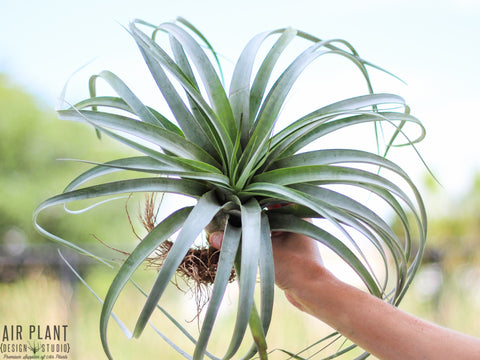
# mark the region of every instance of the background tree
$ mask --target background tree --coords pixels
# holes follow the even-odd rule
[[[415,313],[423,313],[429,318],[439,324],[475,335],[480,334],[480,323],[471,320],[477,318],[480,311],[480,173],[471,182],[471,186],[457,197],[447,197],[443,188],[428,179],[425,193],[426,201],[430,209],[428,240],[424,260],[415,283],[413,294],[409,305]]]
[[[83,169],[82,164],[66,161],[57,162],[57,159],[80,156],[85,159],[100,157],[105,160],[124,151],[113,144],[99,151],[99,141],[90,128],[80,124],[72,130],[76,125],[59,121],[52,109],[46,109],[28,94],[14,84],[4,75],[0,75],[0,264],[0,280],[12,280],[35,265],[42,267],[59,261],[56,251],[52,251],[51,242],[47,241],[35,231],[32,225],[32,214],[36,205],[43,199],[66,185],[64,181]],[[83,236],[82,242],[96,241],[92,235],[81,230],[85,227],[95,230],[95,235],[101,238],[102,228],[117,235],[130,229],[126,225],[124,208],[117,208],[124,215],[111,218],[99,211],[96,216],[83,219],[81,223],[62,217],[62,221],[57,221],[56,212],[50,212],[44,219],[51,226],[61,233],[71,236]]]

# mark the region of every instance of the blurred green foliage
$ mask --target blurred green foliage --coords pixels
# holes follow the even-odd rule
[[[480,266],[480,173],[471,182],[470,188],[465,189],[462,194],[454,198],[446,196],[443,188],[437,184],[433,183],[428,183],[425,199],[430,209],[428,238],[427,247],[427,256],[424,262],[440,262],[447,273],[452,273],[460,266],[469,263],[476,266]]]
[[[477,320],[480,316],[480,173],[471,182],[471,186],[463,191],[461,195],[454,197],[447,196],[445,189],[430,180],[427,184],[425,194],[425,201],[429,210],[429,225],[426,250],[422,265],[413,283],[413,288],[402,305],[404,309],[416,315],[447,327],[476,336],[480,336],[480,324]]]
[[[91,165],[69,161],[58,161],[58,159],[72,158],[86,160],[105,161],[126,151],[113,143],[108,143],[108,139],[98,139],[93,128],[80,124],[58,120],[53,109],[46,109],[31,96],[15,85],[5,76],[0,74],[0,264],[20,262],[13,257],[25,258],[25,251],[30,250],[29,256],[37,258],[35,262],[42,262],[40,258],[45,251],[45,247],[54,245],[36,232],[32,224],[32,213],[40,202],[51,196],[61,192],[68,182],[83,170]],[[122,235],[125,240],[131,232],[130,226],[126,220],[125,201],[120,200],[114,204],[107,204],[92,211],[94,216],[67,215],[61,207],[42,216],[41,220],[48,230],[59,234],[68,239],[78,239],[79,243],[89,242],[99,246],[92,233],[108,243],[110,237],[117,239]],[[51,249],[46,251],[52,257]]]

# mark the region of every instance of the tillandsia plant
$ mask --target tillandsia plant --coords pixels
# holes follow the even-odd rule
[[[400,96],[374,92],[367,68],[383,70],[362,59],[351,45],[343,40],[322,40],[307,33],[289,28],[260,33],[249,41],[236,62],[227,92],[218,55],[201,33],[185,19],[179,19],[156,26],[140,20],[133,21],[128,28],[171,112],[167,116],[146,105],[113,73],[105,71],[90,78],[90,98],[58,112],[61,119],[85,122],[93,126],[99,134],[110,137],[137,151],[140,155],[96,164],[73,180],[62,193],[43,202],[35,212],[35,223],[40,232],[84,254],[100,258],[78,245],[52,234],[38,223],[38,214],[46,208],[86,199],[93,199],[139,192],[180,194],[196,200],[195,205],[182,207],[151,226],[148,233],[121,264],[104,300],[100,322],[100,335],[106,356],[113,358],[107,339],[107,328],[114,304],[138,267],[164,246],[161,267],[138,318],[133,334],[136,338],[142,333],[170,281],[199,236],[218,230],[224,231],[224,239],[218,258],[210,296],[197,337],[187,335],[195,345],[193,356],[178,348],[187,359],[219,358],[206,350],[225,290],[235,268],[239,289],[236,318],[232,337],[221,359],[231,359],[238,351],[249,327],[254,343],[243,359],[249,359],[256,354],[264,360],[268,357],[266,337],[271,319],[274,299],[274,267],[270,234],[274,231],[286,231],[308,235],[331,250],[354,270],[370,293],[397,306],[408,288],[420,263],[426,236],[426,215],[420,194],[405,171],[385,157],[390,148],[399,145],[413,145],[424,138],[424,129]],[[333,54],[348,60],[364,76],[366,93],[310,111],[279,130],[274,128],[290,90],[307,67],[325,54]],[[365,123],[374,124],[377,143],[384,126],[392,129],[379,154],[359,149],[321,148],[306,151],[305,147],[329,134]],[[403,234],[396,234],[384,218],[365,203],[354,198],[351,189],[366,193],[387,205],[403,226]],[[375,273],[362,249],[366,238],[384,263],[381,277]],[[141,177],[84,185],[107,174],[120,171]],[[98,96],[96,82],[102,78],[118,96]],[[288,48],[296,52],[296,58],[278,72],[279,59]],[[417,125],[421,134],[413,140],[405,133],[405,124]],[[293,41],[300,41],[304,48],[290,46]],[[166,35],[163,47],[158,37]],[[259,286],[259,301],[253,294]],[[141,29],[152,29],[150,37]]]

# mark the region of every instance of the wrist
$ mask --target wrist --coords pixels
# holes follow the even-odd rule
[[[339,280],[324,267],[321,263],[313,261],[314,262],[304,262],[299,265],[291,275],[292,281],[290,286],[283,288],[286,298],[295,306],[301,310],[315,316],[318,308],[324,301],[328,301],[327,297],[332,290],[338,286]]]

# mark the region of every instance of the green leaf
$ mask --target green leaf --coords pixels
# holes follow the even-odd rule
[[[68,192],[77,188],[81,185],[91,180],[101,176],[127,169],[135,171],[150,173],[155,173],[158,171],[165,169],[172,169],[172,167],[149,157],[140,156],[138,157],[133,157],[114,160],[96,166],[86,171],[78,176],[73,180],[69,184],[65,189],[64,192]],[[92,164],[96,163],[87,161],[67,159],[65,160],[83,162]]]
[[[34,214],[33,219],[34,228],[41,234],[46,237],[55,242],[73,250],[81,254],[89,257],[95,260],[100,262],[109,267],[112,267],[106,260],[94,254],[79,246],[75,245],[75,244],[52,233],[45,229],[39,222],[38,218],[39,214],[44,208],[48,207],[48,204],[42,203],[39,208],[37,208]]]
[[[250,174],[251,171],[257,164],[258,159],[261,154],[258,150],[263,150],[271,134],[281,108],[287,95],[297,78],[301,74],[308,64],[322,53],[313,51],[320,45],[315,45],[303,52],[282,74],[272,87],[263,105],[255,122],[255,127],[239,163],[239,166],[242,172],[241,177],[245,179],[246,174]],[[243,181],[238,184],[239,189],[244,186]]]
[[[222,299],[233,267],[235,258],[240,241],[241,233],[241,229],[231,225],[227,222],[226,228],[224,234],[217,271],[209,303],[198,339],[193,358],[196,359],[202,359],[205,352]]]
[[[191,180],[183,180],[171,178],[139,178],[105,183],[71,191],[57,195],[46,200],[39,205],[34,213],[36,215],[43,210],[50,207],[75,201],[114,195],[123,193],[140,192],[167,192],[176,193],[188,196],[199,197],[209,189],[206,186],[198,182]]]
[[[403,287],[407,273],[408,261],[404,252],[405,250],[400,241],[389,225],[374,212],[362,204],[344,195],[331,190],[311,185],[303,184],[293,185],[294,189],[301,191],[317,199],[321,199],[329,213],[343,223],[355,229],[359,232],[374,245],[383,262],[385,275],[384,284],[380,287],[385,291],[389,278],[390,259],[395,266],[396,276],[395,280],[397,296]],[[368,264],[368,261],[358,244],[354,241],[353,245],[362,256],[364,261]],[[385,253],[384,246],[390,251],[390,258]],[[374,270],[369,268],[371,273],[375,274]]]
[[[139,317],[134,332],[134,336],[137,337],[141,334],[168,284],[188,250],[202,230],[207,226],[221,207],[217,202],[214,192],[210,191],[201,197],[196,205],[185,221],[181,230],[165,260]]]
[[[188,340],[195,344],[197,343],[196,339],[192,335],[168,312],[162,307],[157,304],[156,308],[166,316],[168,320],[188,338]],[[148,295],[135,281],[131,280],[130,281],[146,298]],[[178,350],[176,345],[173,344],[166,336],[162,334],[161,336],[180,353],[185,356],[185,352]],[[213,360],[221,360],[208,352],[204,352],[206,356]],[[153,326],[150,321],[150,325],[154,330],[160,334],[160,331]],[[187,355],[187,357],[191,359],[191,356]]]
[[[163,30],[174,36],[182,45],[185,50],[190,56],[201,78],[209,99],[219,120],[226,130],[229,135],[232,143],[236,137],[237,128],[235,124],[231,107],[222,84],[218,77],[216,72],[208,58],[204,52],[198,44],[188,33],[178,26],[172,23],[163,23],[156,28],[160,30]]]
[[[272,167],[284,167],[300,165],[302,166],[328,164],[351,163],[361,163],[377,165],[382,169],[387,169],[400,176],[406,182],[416,198],[420,218],[417,217],[415,209],[411,209],[415,215],[421,236],[424,240],[426,228],[426,216],[424,206],[419,191],[405,172],[397,165],[387,159],[377,155],[362,151],[341,149],[332,150],[314,151],[284,158],[275,163]],[[376,193],[382,197],[392,208],[397,214],[405,230],[405,255],[409,257],[411,246],[410,228],[406,214],[396,200],[388,193],[376,189]],[[390,239],[389,233],[391,233],[385,225],[378,227],[379,230],[386,231],[382,236],[383,240]],[[378,226],[380,224],[377,219],[375,222],[372,213],[369,218]],[[329,201],[335,206],[339,205],[334,200],[329,198]],[[421,240],[420,245],[425,241]]]
[[[320,242],[329,248],[342,258],[361,278],[365,282],[371,293],[378,297],[381,297],[381,291],[379,290],[375,281],[365,267],[352,251],[341,241],[337,238],[324,230],[307,221],[285,214],[269,214],[269,219],[272,231],[285,231],[302,234],[310,237]]]
[[[228,178],[222,174],[199,171],[193,171],[180,162],[178,163],[184,167],[177,168],[163,164],[155,160],[148,157],[134,157],[132,158],[127,158],[114,160],[103,164],[84,160],[75,160],[77,161],[97,165],[97,166],[82,174],[74,180],[74,182],[69,184],[67,189],[71,190],[83,182],[90,180],[96,177],[116,171],[125,170],[155,174],[165,176],[177,176],[186,179],[195,179],[213,183],[228,190],[230,187]]]
[[[227,155],[225,150],[229,146],[225,144],[230,140],[226,139],[222,140],[216,132],[215,128],[209,124],[202,110],[200,109],[192,98],[186,93],[194,117],[199,124],[205,124],[201,127],[206,127],[205,132],[209,134],[208,136],[224,164],[228,164]],[[170,34],[170,43],[175,56],[176,61],[195,87],[200,91],[190,64],[182,46],[177,39]]]
[[[213,47],[210,43],[200,31],[192,24],[184,18],[182,17],[177,17],[176,20],[177,21],[185,26],[196,34],[203,42],[208,48],[214,57],[215,61],[217,65],[220,76],[220,78],[223,85],[225,83],[222,68],[218,57],[216,52]]]
[[[40,233],[54,241],[73,249],[108,265],[104,260],[71,242],[53,234],[40,225],[38,219],[39,215],[42,211],[57,205],[63,205],[70,202],[101,197],[134,192],[170,192],[177,193],[189,196],[197,197],[204,193],[207,188],[199,183],[191,180],[166,179],[150,178],[126,180],[97,185],[72,191],[57,195],[46,200],[41,203],[34,212],[33,217],[34,226]]]
[[[401,188],[392,182],[378,175],[362,170],[348,167],[324,165],[314,166],[301,166],[293,168],[277,169],[256,176],[253,181],[260,182],[269,182],[273,184],[287,185],[290,184],[311,182],[318,185],[335,184],[346,184],[356,186],[364,187],[374,193],[379,189],[392,193],[400,197],[408,206],[414,214],[417,214],[417,209],[415,205]],[[422,200],[415,187],[412,188],[415,193],[419,212],[421,216],[421,220],[417,218],[418,222],[422,224],[426,224],[426,217]],[[423,230],[424,225],[418,227]]]
[[[267,333],[269,328],[273,309],[275,281],[275,277],[273,257],[273,253],[270,228],[267,215],[262,212],[261,225],[260,259],[259,265],[260,279],[261,303],[261,315],[264,332]]]
[[[209,122],[204,121],[200,121],[192,114],[171,82],[162,67],[149,51],[139,46],[145,61],[160,90],[176,119],[186,138],[203,148],[213,152],[217,141],[217,135],[212,130]],[[218,156],[216,160],[221,160]]]
[[[270,228],[267,215],[262,212],[261,219],[261,231],[260,254],[259,262],[261,307],[260,318],[257,311],[254,303],[250,317],[250,326],[255,343],[250,350],[242,359],[249,359],[259,352],[262,359],[267,358],[265,336],[268,331],[273,311],[274,298],[275,278]]]
[[[88,284],[85,280],[74,268],[63,255],[59,249],[58,252],[60,257],[65,263],[75,276],[93,295],[103,306],[104,302],[95,292]],[[127,338],[127,339],[131,339],[133,337],[128,329],[118,317],[112,311],[111,316],[120,328],[124,334]]]
[[[72,108],[75,109],[82,110],[89,107],[93,108],[102,107],[107,107],[121,110],[126,111],[132,114],[135,114],[134,110],[121,98],[117,97],[105,96],[99,96],[86,99],[75,104]],[[155,116],[157,123],[161,124],[161,126],[183,137],[182,131],[178,127],[165,117],[153,108],[146,106],[146,107],[151,114]]]
[[[182,137],[165,129],[149,124],[138,121],[124,116],[102,112],[82,110],[83,111],[67,110],[63,110],[58,112],[61,119],[86,122],[92,124],[97,128],[108,127],[133,135],[150,142],[178,156],[193,160],[203,161],[214,166],[218,164],[209,154],[199,147]]]
[[[309,208],[322,216],[325,212],[318,200],[296,190],[279,185],[270,183],[257,183],[248,185],[245,190],[245,194],[253,195],[257,194],[261,196],[272,196],[285,201],[300,204]],[[381,297],[381,292],[372,276],[358,259],[341,241],[322,229],[317,228],[315,236],[310,236],[320,241],[329,247],[346,261],[357,273],[362,279],[373,295]],[[270,218],[270,224],[272,231],[279,230],[275,226],[281,226],[281,224],[274,226]],[[309,225],[315,226],[307,222]],[[278,214],[279,216],[284,214]]]
[[[208,122],[207,126],[212,126],[216,132],[215,136],[222,140],[224,147],[224,158],[230,158],[233,151],[233,142],[236,137],[236,132],[233,132],[234,120],[230,110],[228,110],[229,106],[222,98],[225,96],[223,89],[220,90],[216,84],[218,77],[215,81],[216,74],[211,74],[211,79],[207,79],[203,78],[205,87],[210,87],[210,97],[215,93],[224,94],[212,100],[217,107],[216,111],[221,111],[217,114],[213,111],[196,88],[188,78],[168,55],[152,40],[136,28],[135,23],[132,23],[130,27],[131,33],[138,45],[153,59],[158,62],[170,72],[185,90],[203,113]],[[196,64],[198,70],[200,71],[199,67],[207,73],[209,71],[201,67],[206,66],[201,59],[197,61],[201,62]],[[210,76],[203,73],[204,77]],[[221,117],[222,113],[226,118]]]
[[[130,139],[110,131],[105,128],[102,128],[102,132],[112,138],[134,149],[147,155],[161,164],[168,165],[173,168],[180,169],[184,171],[199,171],[216,174],[223,174],[220,170],[214,166],[197,160],[187,159],[165,154],[154,150]]]
[[[179,346],[177,345],[172,341],[165,335],[161,332],[150,322],[150,325],[159,336],[169,345],[180,354],[180,355],[189,360],[193,360],[192,356],[191,356]]]
[[[251,332],[255,345],[255,351],[250,350],[242,359],[246,360],[251,358],[257,351],[261,360],[268,360],[267,347],[265,333],[263,328],[261,319],[259,315],[254,300],[252,307],[249,319],[249,325]]]
[[[315,165],[331,165],[345,163],[359,163],[375,165],[381,168],[391,170],[406,180],[410,179],[403,169],[391,161],[384,157],[366,151],[351,149],[327,149],[325,150],[317,150],[305,152],[282,158],[273,163],[271,167],[272,169]]]
[[[293,122],[284,129],[283,129],[274,137],[273,146],[282,141],[285,137],[289,136],[302,128],[315,122],[319,125],[318,121],[324,121],[344,115],[351,115],[363,109],[363,112],[372,113],[367,109],[371,106],[374,113],[379,105],[391,104],[393,106],[405,106],[405,102],[403,98],[393,94],[369,94],[355,97],[339,101],[316,110],[308,114]]]
[[[241,129],[242,147],[247,144],[250,134],[250,130],[254,122],[254,118],[266,87],[269,78],[277,59],[291,40],[292,40],[296,33],[293,29],[287,29],[261,33],[251,39],[242,52],[236,64],[233,74],[229,92],[229,96],[237,126]],[[268,37],[279,32],[283,32],[280,38],[274,45],[264,60],[258,72],[252,87],[252,94],[250,91],[250,86],[253,67],[256,57],[260,47]],[[250,102],[254,107],[250,108]]]
[[[249,321],[253,303],[253,296],[256,283],[256,278],[258,266],[261,235],[261,210],[257,201],[253,198],[241,207],[242,234],[241,247],[241,254],[240,265],[237,269],[237,273],[239,277],[239,300],[236,319],[233,336],[227,351],[223,359],[231,359],[237,351],[243,339]]]
[[[126,85],[120,78],[113,73],[106,70],[97,75],[93,75],[90,79],[90,82],[94,84],[97,78],[103,78],[117,93],[128,105],[137,116],[143,121],[150,124],[159,126],[164,127],[164,126],[153,114],[139,99]]]
[[[270,136],[279,113],[287,96],[297,79],[307,66],[320,56],[333,51],[322,49],[326,45],[336,40],[328,40],[316,43],[305,50],[294,60],[280,76],[272,87],[263,103],[255,122],[255,128],[248,143],[240,161],[239,166],[243,174],[239,177],[246,180],[246,174],[248,174],[255,168],[259,166],[259,158],[263,156],[269,144]],[[347,57],[355,63],[359,62],[356,58],[342,52],[337,53]],[[244,185],[243,181],[239,181],[237,187],[241,189]]]
[[[280,37],[272,47],[264,59],[256,75],[251,87],[250,98],[250,104],[249,127],[250,131],[253,130],[253,126],[256,120],[256,116],[259,110],[261,102],[264,97],[265,91],[271,75],[280,56],[298,33],[296,29],[288,28],[283,30],[282,34]]]
[[[185,222],[185,217],[191,213],[192,208],[183,208],[173,213],[154,228],[137,246],[125,261],[112,282],[106,295],[100,318],[100,334],[104,351],[109,359],[114,359],[109,349],[107,337],[107,332],[108,322],[114,306],[122,290],[130,279],[134,272],[157,247],[175,233]]]
[[[278,158],[292,155],[306,146],[315,140],[320,138],[328,134],[350,126],[356,125],[369,122],[386,122],[396,127],[395,122],[402,122],[404,121],[411,122],[419,126],[422,132],[417,139],[409,142],[412,144],[422,140],[424,135],[424,128],[415,117],[407,114],[392,112],[381,112],[377,113],[367,112],[362,113],[357,111],[360,115],[357,114],[338,119],[331,117],[326,119],[322,118],[317,122],[313,122],[297,131],[293,134],[289,134],[288,138],[283,138],[281,142],[276,141],[272,141],[272,147],[275,147],[275,151],[269,154],[269,158],[274,160]],[[335,119],[327,123],[326,120]],[[344,115],[349,115],[352,113],[347,113]]]

